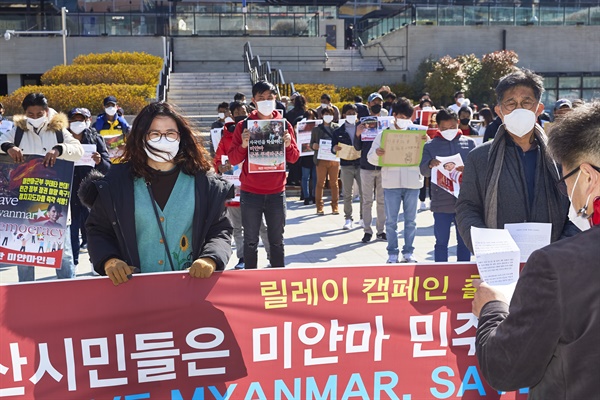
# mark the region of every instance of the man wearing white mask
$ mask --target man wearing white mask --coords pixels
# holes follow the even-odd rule
[[[454,95],[454,99],[455,103],[447,107],[456,113],[457,115],[459,112],[460,108],[464,106],[468,106],[470,102],[466,99],[465,98],[465,93],[462,91],[457,91]]]
[[[334,114],[333,122],[337,123],[339,122],[340,114],[339,109],[335,105],[331,103],[331,97],[330,95],[325,93],[326,94],[322,94],[321,99],[320,98],[321,103],[319,107],[317,109],[317,115],[319,119],[322,119],[322,111],[325,109],[330,107],[333,108]]]
[[[419,192],[424,182],[418,167],[385,167],[381,167],[381,184],[384,194],[386,235],[388,256],[387,263],[410,263],[417,262],[413,255],[414,249],[413,245],[416,234],[416,224],[417,208]],[[392,114],[394,118],[394,126],[390,126],[390,129],[399,130],[420,130],[423,134],[423,141],[427,140],[426,131],[427,127],[413,124],[410,119],[414,110],[411,101],[401,96],[392,107]],[[377,134],[367,156],[368,163],[379,167],[380,157],[386,153],[381,143],[382,133]],[[399,259],[398,235],[397,222],[401,204],[403,208],[404,222],[404,245],[401,252],[403,257]]]
[[[106,141],[109,154],[112,159],[119,157],[124,149],[124,141],[131,128],[125,118],[117,113],[118,108],[116,96],[108,96],[103,100],[104,110],[106,111],[98,116],[94,125],[96,130]]]
[[[282,172],[249,173],[248,166],[248,150],[250,139],[250,133],[247,127],[247,121],[238,122],[234,131],[231,146],[228,151],[230,165],[237,165],[243,163],[240,178],[241,186],[240,201],[242,213],[242,224],[244,231],[244,255],[245,269],[256,269],[259,232],[263,215],[266,222],[270,248],[270,262],[272,267],[285,267],[283,235],[285,225],[286,203],[285,188],[286,174]],[[276,109],[275,102],[277,90],[273,84],[265,81],[258,81],[252,88],[252,100],[258,108],[249,114],[247,120],[264,120],[283,119],[282,115]],[[299,150],[296,144],[293,127],[289,122],[285,121],[286,127],[283,132],[283,138],[286,162],[291,164],[297,161],[299,157]]]
[[[475,148],[476,144],[474,140],[462,135],[457,114],[449,109],[440,109],[436,115],[436,122],[439,129],[430,141],[424,145],[422,159],[420,165],[420,170],[424,177],[431,177],[432,169],[441,163],[436,157],[446,157],[459,154],[464,161],[471,150]],[[431,208],[434,218],[434,234],[436,241],[434,249],[434,262],[448,262],[448,245],[452,223],[456,224],[456,197],[450,193],[436,185],[431,184]],[[470,261],[471,254],[457,229],[457,261]],[[464,167],[458,166],[457,170],[462,172]]]
[[[0,137],[0,148],[2,153],[7,153],[15,163],[23,163],[25,155],[37,155],[44,156],[44,166],[50,168],[54,166],[57,158],[69,161],[77,161],[83,156],[83,149],[79,141],[73,137],[67,128],[68,121],[65,115],[49,108],[47,100],[42,93],[30,93],[23,99],[22,106],[25,112],[24,116],[14,116],[15,127],[10,131]],[[76,277],[69,240],[65,240],[61,269],[57,269],[56,274],[59,279]],[[18,266],[19,282],[35,280],[35,269],[31,266]],[[64,235],[69,235],[68,225]]]
[[[91,126],[91,112],[86,108],[75,108],[68,112],[69,126],[68,131],[83,145],[91,145],[95,148],[91,154],[91,158],[94,163],[94,167],[88,164],[75,166],[73,176],[70,207],[71,215],[71,242],[74,264],[78,265],[80,248],[87,248],[87,239],[84,225],[89,213],[87,207],[83,206],[77,194],[82,181],[86,178],[93,169],[97,170],[106,175],[111,165],[104,140]],[[82,243],[79,242],[79,233],[81,229]]]
[[[546,147],[547,138],[542,128],[536,124],[537,116],[543,112],[544,106],[540,101],[544,89],[541,77],[526,69],[520,69],[503,77],[495,88],[498,101],[495,111],[504,123],[498,130],[494,140],[476,148],[470,153],[465,163],[462,185],[456,208],[457,213],[456,218],[460,234],[468,248],[473,251],[470,230],[472,226],[484,228],[503,229],[506,223],[538,222],[552,224],[551,241],[553,242],[564,236],[571,236],[579,231],[567,218],[569,205],[568,199],[560,195],[555,183],[560,179],[560,168],[549,156]]]

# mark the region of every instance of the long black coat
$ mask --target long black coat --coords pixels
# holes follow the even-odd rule
[[[118,258],[133,266],[140,266],[140,261],[136,237],[133,175],[129,163],[113,165],[106,177],[93,175],[83,183],[79,194],[83,203],[92,209],[86,223],[89,254],[95,270],[105,276],[104,263],[112,258]],[[193,217],[192,254],[194,260],[203,257],[211,258],[216,262],[217,270],[223,270],[231,254],[231,237],[233,228],[225,212],[225,200],[233,195],[233,186],[213,174],[199,173],[195,177],[195,211]]]

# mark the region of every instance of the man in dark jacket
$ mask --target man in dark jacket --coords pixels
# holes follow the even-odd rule
[[[124,141],[131,128],[125,118],[117,113],[118,109],[117,100],[115,96],[108,96],[103,100],[104,110],[106,111],[98,116],[94,125],[97,132],[106,140],[107,150],[112,160],[113,159],[119,157],[121,155],[124,148]]]
[[[342,184],[344,208],[344,216],[345,222],[343,226],[344,230],[352,229],[353,220],[352,215],[353,187],[355,181],[358,185],[360,197],[360,218],[359,225],[363,225],[362,216],[363,197],[362,193],[360,175],[360,153],[356,152],[354,155],[350,155],[349,159],[340,158],[340,167],[341,171],[340,176]],[[342,150],[341,144],[353,147],[354,140],[358,140],[356,136],[357,108],[355,104],[345,104],[342,109],[342,116],[346,122],[333,132],[332,151],[335,152]]]
[[[470,231],[472,226],[483,228],[502,229],[506,223],[538,222],[552,224],[551,242],[557,241],[562,235],[569,236],[579,231],[567,220],[568,208],[568,200],[557,191],[556,184],[560,177],[560,168],[549,156],[546,147],[547,138],[541,127],[536,124],[536,118],[545,109],[540,101],[543,90],[543,82],[541,77],[528,70],[518,70],[502,78],[496,88],[498,104],[495,109],[503,122],[493,142],[488,142],[474,149],[466,160],[461,188],[456,208],[457,214],[456,218],[460,234],[468,248],[473,251]]]
[[[467,158],[468,153],[476,147],[474,140],[462,135],[458,125],[458,116],[451,109],[440,109],[436,115],[436,120],[439,130],[430,142],[424,144],[422,160],[420,166],[421,175],[430,178],[432,169],[441,163],[436,157],[446,157],[459,154],[463,160]],[[448,245],[452,223],[456,224],[456,197],[438,186],[431,183],[431,208],[434,218],[434,233],[436,240],[434,251],[434,262],[448,262]],[[469,261],[471,255],[457,229],[457,261]],[[459,172],[464,167],[456,167]]]
[[[600,336],[600,291],[597,285],[600,280],[600,271],[598,267],[600,235],[600,130],[597,123],[600,118],[600,102],[571,111],[553,130],[548,147],[556,159],[561,162],[566,173],[559,183],[562,192],[568,197],[585,231],[567,239],[561,240],[533,253],[522,271],[509,307],[505,298],[493,288],[479,280],[472,283],[478,288],[473,303],[473,312],[479,319],[476,337],[476,352],[481,372],[490,385],[497,390],[508,391],[528,387],[530,400],[565,399],[596,399],[600,391],[600,350],[598,343]]]
[[[85,222],[89,213],[87,207],[83,206],[77,195],[81,183],[94,168],[106,175],[111,165],[109,156],[103,139],[91,125],[91,112],[86,108],[74,108],[68,114],[69,125],[68,129],[72,134],[84,147],[84,158],[90,155],[94,166],[79,162],[75,164],[73,177],[72,192],[70,207],[71,209],[71,242],[73,253],[74,264],[78,266],[78,260],[80,248],[87,248],[87,239],[85,231]],[[81,229],[82,243],[79,242],[79,235]],[[93,148],[92,152],[86,151],[86,147],[90,150]]]

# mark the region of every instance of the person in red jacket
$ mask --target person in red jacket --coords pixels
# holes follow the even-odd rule
[[[242,224],[244,231],[244,260],[246,269],[257,269],[257,252],[259,231],[263,214],[267,225],[267,232],[270,244],[270,261],[272,267],[285,267],[283,237],[285,222],[286,207],[285,184],[287,175],[283,172],[273,172],[249,173],[247,160],[250,135],[245,121],[239,121],[233,134],[232,144],[228,152],[229,162],[233,165],[237,165],[243,162],[240,179],[241,185],[241,192],[240,197],[242,213]],[[249,114],[248,120],[262,120],[283,119],[282,115],[275,109],[276,87],[269,82],[261,81],[255,84],[252,89],[252,99],[257,108]],[[285,149],[285,158],[287,163],[295,163],[299,157],[299,150],[295,142],[293,127],[286,120],[283,138]]]

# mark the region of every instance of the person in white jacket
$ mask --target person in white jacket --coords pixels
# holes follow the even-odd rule
[[[65,114],[59,113],[49,107],[47,100],[42,93],[30,93],[23,99],[22,106],[26,115],[13,116],[14,128],[0,136],[0,151],[9,155],[15,163],[23,163],[25,155],[39,155],[44,156],[44,166],[53,167],[58,158],[69,161],[77,161],[83,156],[84,150],[80,143],[68,130],[68,119]],[[75,268],[69,239],[65,241],[61,268],[56,270],[57,278],[62,279],[75,277]],[[19,282],[35,280],[35,268],[28,266],[18,266]],[[70,237],[69,225],[63,237]],[[22,130],[22,135],[16,133]]]
[[[385,206],[387,246],[388,258],[387,263],[412,263],[417,262],[413,255],[414,249],[413,245],[416,234],[416,220],[419,191],[423,185],[423,179],[418,166],[412,167],[387,167],[383,166],[381,172]],[[427,127],[412,124],[410,118],[413,113],[413,106],[409,100],[403,97],[392,105],[392,114],[394,118],[394,124],[389,128],[396,130],[423,130],[423,141],[427,140],[426,132]],[[379,157],[385,154],[385,150],[381,146],[382,133],[379,133],[374,140],[367,157],[370,164],[379,165]],[[402,249],[402,259],[399,260],[397,221],[401,203],[403,207],[404,221],[404,245]]]

